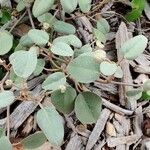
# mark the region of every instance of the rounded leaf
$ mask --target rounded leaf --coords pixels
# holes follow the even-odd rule
[[[90,11],[91,7],[91,4],[92,0],[78,0],[79,4],[79,6],[82,12],[86,13]]]
[[[116,63],[112,63],[105,61],[103,61],[100,65],[100,71],[103,75],[110,76],[114,74],[117,70],[117,68],[118,68]]]
[[[12,91],[3,91],[1,92],[0,93],[0,110],[2,108],[10,105],[14,102],[15,98],[15,97]]]
[[[35,29],[31,29],[28,33],[29,38],[36,44],[42,46],[47,44],[49,40],[49,36],[48,33],[42,30]]]
[[[101,110],[101,102],[102,104],[101,98],[97,95],[93,93],[89,92],[83,92],[83,93],[78,95],[75,101],[75,112],[78,119],[84,124],[91,124],[96,122],[100,114]]]
[[[89,56],[84,55],[82,56],[82,55],[76,58],[68,65],[67,69],[69,73],[74,78],[79,82],[84,83],[89,83],[95,81],[97,79],[98,79],[100,73],[99,70],[99,65],[94,58]]]
[[[72,35],[65,36],[61,36],[57,38],[53,41],[53,44],[57,42],[63,42],[72,46],[77,47],[75,48],[80,48],[82,45],[82,43],[78,37],[72,34]]]
[[[13,148],[8,138],[9,137],[4,136],[0,138],[0,147],[4,150],[12,150]]]
[[[97,23],[97,29],[103,33],[104,35],[108,33],[110,31],[110,27],[106,19],[102,18],[98,20]]]
[[[73,12],[76,8],[78,3],[78,0],[70,0],[72,1],[64,0],[60,0],[62,6],[64,11],[68,13],[69,13]]]
[[[127,97],[131,99],[137,100],[141,98],[142,96],[143,89],[142,88],[138,88],[136,89],[132,89],[126,92]]]
[[[59,87],[66,84],[66,78],[64,73],[60,72],[55,72],[57,73],[54,73],[48,76],[44,82],[43,81],[42,88],[45,90],[51,90],[53,91],[61,88]]]
[[[24,51],[22,50],[14,52],[9,58],[10,62],[12,65],[14,71],[17,76],[24,78],[28,78],[34,71],[36,67],[37,63],[37,53],[38,47],[31,47],[29,51]]]
[[[76,30],[74,26],[71,24],[67,23],[63,21],[57,21],[52,25],[54,26],[54,30],[60,33],[69,34],[75,34]]]
[[[53,104],[56,108],[57,110],[65,114],[66,114],[70,113],[73,109],[74,107],[74,102],[76,95],[76,91],[71,87],[67,87],[65,91],[66,92],[61,92],[61,90],[54,91],[51,95],[51,100]]]
[[[148,79],[145,83],[144,81],[143,88],[145,91],[150,91],[150,79]]]
[[[37,64],[35,69],[33,73],[36,77],[37,76],[43,71],[45,64],[45,63],[44,59],[38,59],[37,62]]]
[[[116,71],[114,75],[114,77],[118,78],[122,78],[123,76],[123,72],[120,66],[118,66]]]
[[[98,40],[104,44],[106,43],[106,37],[102,32],[95,28],[93,29],[93,33],[97,40]]]
[[[38,111],[37,114],[37,122],[39,126],[51,144],[56,145],[61,145],[63,141],[64,134],[64,130],[63,123],[60,116],[53,106],[49,107],[47,107]]]
[[[39,147],[44,144],[47,140],[47,139],[43,132],[37,132],[35,133],[31,135],[30,135],[21,141],[21,143],[25,149],[34,149]]]
[[[0,31],[0,55],[3,55],[9,52],[13,45],[13,37],[9,32],[5,31]]]
[[[35,18],[36,17],[37,17],[49,11],[53,5],[54,4],[54,0],[35,0],[33,7],[32,12]]]
[[[131,60],[132,60],[136,59],[139,55],[143,53],[147,45],[148,41],[148,40],[145,36],[141,35],[137,35],[139,36],[136,36],[130,39],[123,44],[119,51],[123,54],[124,58]]]
[[[67,44],[62,42],[58,42],[54,44],[53,44],[51,48],[51,51],[55,54],[61,56],[73,56],[74,52],[71,47]]]

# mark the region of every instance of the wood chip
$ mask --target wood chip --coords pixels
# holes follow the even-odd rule
[[[82,142],[80,136],[76,135],[78,134],[73,134],[71,137],[71,138],[65,149],[66,150],[80,150],[82,147]]]
[[[91,149],[98,140],[102,132],[103,131],[107,121],[111,112],[110,110],[105,108],[106,109],[103,109],[99,118],[90,136],[89,137],[86,147],[86,150],[91,150]]]

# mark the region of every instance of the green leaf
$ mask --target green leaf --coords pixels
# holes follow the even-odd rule
[[[60,72],[55,72],[57,73],[54,73],[48,76],[44,82],[43,81],[42,88],[45,90],[51,90],[53,91],[61,88],[59,87],[66,84],[66,78],[64,73]]]
[[[142,94],[142,99],[146,100],[150,100],[150,91],[146,91],[145,93],[145,90]]]
[[[52,7],[54,3],[54,0],[35,0],[33,7],[32,12],[35,18],[36,17],[37,17],[49,11]]]
[[[126,16],[125,16],[128,21],[135,21],[141,16],[143,9],[144,11],[145,4],[145,0],[132,0],[131,4],[132,10],[132,11],[127,13]]]
[[[135,21],[141,16],[142,12],[141,10],[133,9],[131,12],[127,13],[125,17],[128,21],[132,22]]]
[[[1,13],[2,11],[2,17],[0,19],[0,23],[3,24],[9,23],[7,22],[11,20],[11,11],[8,9],[2,9]]]
[[[54,44],[53,44],[51,48],[51,50],[54,54],[62,56],[73,56],[74,52],[71,47],[67,44],[62,42],[58,42]]]
[[[136,36],[130,39],[123,44],[119,51],[125,56],[123,57],[129,60],[133,60],[136,59],[139,55],[143,53],[147,45],[148,41],[148,40],[145,36],[141,35],[137,35],[139,36]]]
[[[82,54],[87,53],[93,52],[92,51],[92,49],[90,45],[91,44],[87,44],[83,46],[79,49],[75,49],[74,52],[74,56],[77,57]]]
[[[21,143],[25,149],[34,149],[39,147],[44,144],[47,140],[47,139],[43,132],[37,132],[35,133],[31,135],[30,135],[21,141]]]
[[[93,33],[97,40],[103,43],[104,45],[106,42],[106,37],[102,32],[95,28],[93,28]]]
[[[131,99],[138,100],[142,97],[143,88],[142,90],[142,88],[138,88],[136,89],[132,89],[126,92],[127,97]]]
[[[145,83],[144,81],[143,88],[145,91],[150,91],[150,79],[148,79]]]
[[[53,106],[49,107],[47,107],[38,111],[37,114],[37,122],[39,126],[44,133],[47,138],[51,144],[56,145],[61,145],[63,141],[64,134],[64,130],[63,123],[60,116]]]
[[[20,0],[17,5],[16,10],[19,12],[25,9],[26,7],[25,2],[22,0]]]
[[[84,124],[91,124],[96,122],[99,116],[101,111],[101,107],[102,103],[101,98],[97,95],[93,93],[89,92],[83,92],[83,93],[78,95],[75,101],[75,112],[78,119]]]
[[[12,65],[14,71],[17,76],[24,78],[28,78],[34,71],[36,67],[37,63],[37,53],[38,47],[32,47],[28,50],[30,51],[22,51],[24,50],[17,51],[12,54],[11,55],[9,58],[10,62]]]
[[[116,71],[114,75],[114,77],[118,78],[122,78],[123,76],[123,72],[120,66],[118,66]]]
[[[45,64],[45,63],[44,59],[38,59],[37,62],[36,68],[33,73],[36,77],[37,76],[43,71]]]
[[[14,102],[15,98],[15,97],[12,91],[3,91],[1,92],[0,93],[0,110],[2,108],[10,105]]]
[[[97,79],[98,79],[100,73],[99,70],[99,65],[94,58],[89,56],[84,55],[82,56],[82,55],[76,58],[68,65],[67,69],[69,73],[74,78],[79,82],[84,83],[89,83],[95,81]]]
[[[103,75],[110,76],[114,74],[117,70],[117,64],[113,62],[109,63],[111,62],[103,61],[100,65],[100,71]]]
[[[106,19],[102,18],[98,20],[97,23],[97,29],[103,33],[104,35],[108,33],[110,31],[110,27]]]
[[[68,13],[69,13],[73,12],[76,8],[77,6],[78,0],[73,0],[69,1],[67,0],[60,0],[62,6],[64,11]]]
[[[75,34],[76,30],[74,26],[71,24],[67,23],[63,21],[56,21],[53,26],[54,26],[54,30],[60,33],[67,34]]]
[[[29,39],[30,37],[32,41],[36,44],[42,46],[47,44],[49,40],[49,36],[48,33],[42,30],[35,29],[31,29],[28,33]]]
[[[9,52],[11,49],[13,45],[13,36],[7,31],[0,31],[0,55],[3,55]]]
[[[92,0],[78,0],[79,4],[79,6],[82,12],[86,13],[90,11],[91,7],[91,4]]]
[[[61,90],[54,91],[51,95],[51,100],[53,104],[56,108],[57,110],[65,114],[66,114],[70,113],[73,109],[74,107],[74,102],[76,95],[76,91],[71,87],[67,87],[65,91],[66,92],[61,92]]]
[[[29,47],[33,45],[34,43],[28,35],[29,34],[26,34],[20,38],[19,44],[20,44],[25,47]]]
[[[0,147],[4,150],[12,150],[13,148],[8,138],[9,137],[4,136],[0,138]]]
[[[57,38],[53,41],[53,44],[57,42],[63,42],[72,46],[77,47],[75,48],[80,48],[82,45],[82,43],[78,37],[72,34],[73,35],[61,36]]]
[[[46,13],[42,15],[37,18],[39,22],[44,23],[48,23],[51,28],[52,26],[57,20],[53,15],[49,13]]]
[[[4,136],[5,136],[5,129],[0,127],[0,138]]]

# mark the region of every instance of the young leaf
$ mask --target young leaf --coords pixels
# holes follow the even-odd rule
[[[51,107],[47,107],[38,111],[37,116],[37,122],[39,126],[51,144],[56,145],[61,145],[63,141],[64,133],[64,129],[63,124],[61,118],[58,113],[52,105]]]
[[[22,0],[20,0],[17,5],[16,10],[19,12],[25,9],[26,7],[25,2]]]
[[[144,91],[142,94],[142,99],[146,100],[150,100],[150,91]]]
[[[92,51],[92,49],[90,45],[88,44],[87,44],[83,46],[79,49],[75,49],[74,52],[74,56],[77,57],[82,54],[87,53],[93,52]]]
[[[117,70],[117,64],[112,62],[112,63],[105,61],[103,61],[100,65],[100,71],[103,75],[110,76],[114,74]]]
[[[73,0],[69,1],[67,0],[60,0],[62,6],[64,11],[68,13],[69,13],[73,12],[76,8],[77,6],[78,0]]]
[[[37,18],[39,22],[44,23],[48,23],[50,27],[54,24],[57,20],[53,15],[49,13],[46,13],[42,15]]]
[[[53,44],[57,42],[63,42],[72,46],[77,47],[75,48],[80,48],[82,45],[82,43],[78,37],[72,34],[71,34],[67,36],[61,36],[57,38],[53,41]]]
[[[123,57],[129,60],[133,60],[137,58],[140,54],[142,54],[146,47],[148,42],[148,40],[145,36],[141,35],[137,35],[139,36],[136,36],[130,39],[123,44],[119,51],[125,56]]]
[[[30,51],[25,51],[21,50],[13,53],[9,58],[10,62],[12,65],[14,71],[17,76],[24,78],[28,78],[34,71],[36,67],[37,63],[37,52],[38,48],[36,47],[32,47],[28,50]]]
[[[33,7],[32,12],[35,18],[36,17],[37,17],[49,11],[53,5],[54,4],[54,0],[35,0]]]
[[[78,95],[75,101],[75,112],[78,119],[84,124],[91,124],[96,122],[100,114],[101,110],[101,98],[97,95],[93,93],[89,92],[83,92],[83,93]]]
[[[94,58],[89,56],[84,55],[82,56],[82,55],[76,58],[68,65],[67,69],[69,73],[70,73],[73,78],[79,82],[84,83],[89,83],[95,81],[97,79],[98,79],[100,73],[99,70],[99,65],[95,60]]]
[[[47,44],[49,40],[49,36],[48,33],[42,30],[35,29],[31,29],[28,33],[29,38],[36,44],[42,46]]]
[[[110,27],[106,19],[102,18],[98,20],[97,23],[97,29],[103,33],[104,35],[108,33],[110,31]]]
[[[67,44],[62,42],[58,42],[54,44],[53,44],[51,48],[51,51],[55,54],[61,56],[73,56],[74,52],[71,47]]]
[[[75,34],[76,30],[74,26],[71,24],[67,23],[63,21],[57,21],[52,25],[54,26],[54,30],[60,33],[67,34]]]
[[[39,147],[44,144],[47,140],[47,139],[43,132],[37,132],[33,134],[28,136],[28,137],[22,140],[21,143],[23,145],[24,149],[34,149]]]
[[[45,64],[45,63],[44,59],[38,59],[37,62],[36,68],[33,73],[36,77],[37,76],[43,71]]]
[[[5,31],[0,31],[0,55],[3,55],[9,52],[13,45],[13,37],[9,32]]]
[[[95,28],[93,28],[93,33],[97,40],[103,43],[104,45],[106,42],[106,37],[102,32]]]
[[[145,82],[144,81],[143,88],[145,91],[150,91],[150,79],[148,80]]]
[[[13,103],[13,102],[15,99],[15,97],[12,91],[4,91],[0,92],[0,109],[4,107],[8,106]]]
[[[12,146],[8,138],[9,137],[4,136],[0,138],[0,147],[4,150],[12,150]]]
[[[92,0],[78,0],[79,4],[79,6],[82,12],[86,13],[90,11],[91,7],[91,4]]]
[[[19,44],[23,45],[21,46],[29,47],[33,45],[34,43],[28,35],[29,34],[26,34],[20,38]]]
[[[57,73],[54,73],[48,76],[46,80],[43,82],[42,87],[44,90],[51,90],[53,91],[61,88],[59,87],[66,84],[66,78],[64,73],[60,72],[55,72]]]
[[[122,78],[123,76],[123,72],[120,66],[118,66],[116,71],[114,75],[114,77],[118,78]]]
[[[71,87],[67,87],[65,91],[66,92],[61,92],[61,90],[54,91],[51,95],[51,100],[53,104],[56,108],[57,110],[65,114],[66,114],[70,113],[73,109],[74,107],[74,102],[76,95],[76,91]]]
[[[131,99],[137,100],[141,98],[142,96],[143,89],[141,88],[136,88],[138,89],[133,89],[129,91],[126,92],[127,97]]]

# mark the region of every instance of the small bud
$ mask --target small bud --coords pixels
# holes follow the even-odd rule
[[[96,44],[100,49],[103,49],[104,47],[104,45],[98,40],[97,39]]]
[[[51,26],[47,23],[45,21],[43,24],[43,28],[46,30]]]
[[[106,52],[103,50],[96,50],[93,54],[95,59],[99,62],[101,62],[105,60],[106,60]]]
[[[60,85],[60,87],[59,87],[61,91],[61,93],[64,93],[66,90],[66,86],[64,85]]]
[[[13,82],[12,80],[8,79],[5,81],[6,86],[12,86]]]

